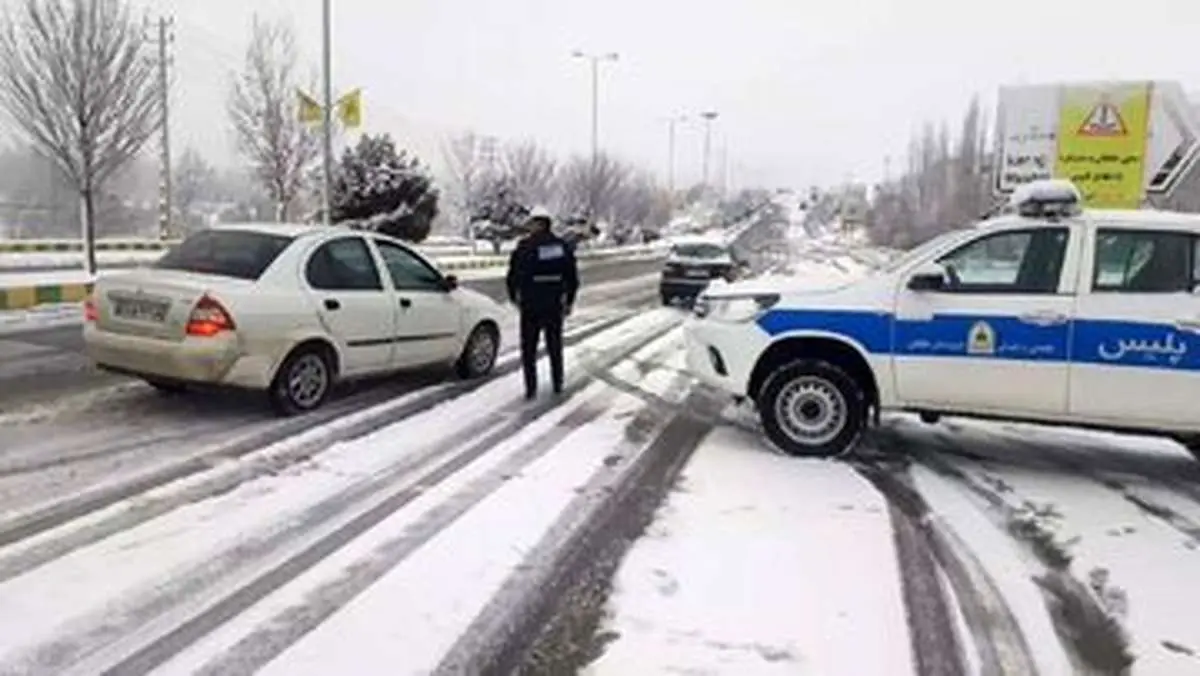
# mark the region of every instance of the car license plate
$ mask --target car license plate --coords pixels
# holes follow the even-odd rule
[[[118,317],[134,321],[144,321],[160,323],[165,321],[170,304],[164,302],[142,299],[113,299],[113,314]]]
[[[707,278],[709,275],[707,270],[698,268],[688,269],[685,276],[692,277],[703,278]]]

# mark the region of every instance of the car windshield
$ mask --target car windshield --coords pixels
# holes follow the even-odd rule
[[[901,269],[919,260],[938,248],[963,236],[971,230],[967,229],[960,229],[941,234],[906,252],[881,268],[884,272],[893,272]]]
[[[677,244],[672,247],[672,255],[679,257],[707,259],[725,258],[729,255],[727,250],[723,247],[715,244],[705,243],[698,243],[694,244]]]
[[[293,238],[275,234],[234,230],[207,230],[192,235],[158,261],[155,268],[222,276],[248,280],[257,280],[275,260],[292,242]]]

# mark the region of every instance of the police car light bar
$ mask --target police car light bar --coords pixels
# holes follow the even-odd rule
[[[1024,217],[1058,217],[1077,214],[1081,211],[1082,195],[1070,181],[1057,179],[1035,181],[1021,186],[1014,192],[1009,201],[1009,208]]]

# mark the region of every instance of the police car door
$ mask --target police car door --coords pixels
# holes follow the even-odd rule
[[[394,304],[397,314],[397,338],[393,356],[393,365],[397,367],[410,367],[451,361],[458,347],[461,319],[460,309],[442,275],[424,260],[398,243],[378,237],[372,237],[392,281],[394,290]]]
[[[902,405],[953,411],[1041,416],[1066,414],[1068,384],[1068,333],[1074,299],[1072,294],[1082,236],[1074,232],[1083,226],[1036,224],[982,234],[937,259],[948,275],[940,289],[913,289],[904,279],[898,292],[896,320],[893,338],[896,390]]]
[[[1088,248],[1096,254],[1086,257],[1092,264],[1085,267],[1073,335],[1073,364],[1071,372],[1070,411],[1074,416],[1101,423],[1159,424],[1184,430],[1200,427],[1200,314],[1200,265],[1197,233],[1176,229],[1157,229],[1150,223],[1099,224]]]

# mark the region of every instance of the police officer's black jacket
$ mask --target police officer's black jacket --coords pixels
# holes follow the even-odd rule
[[[573,249],[566,241],[549,231],[539,231],[523,238],[511,255],[507,276],[508,297],[524,311],[553,313],[562,311],[563,306],[573,306],[579,285],[577,264]]]

